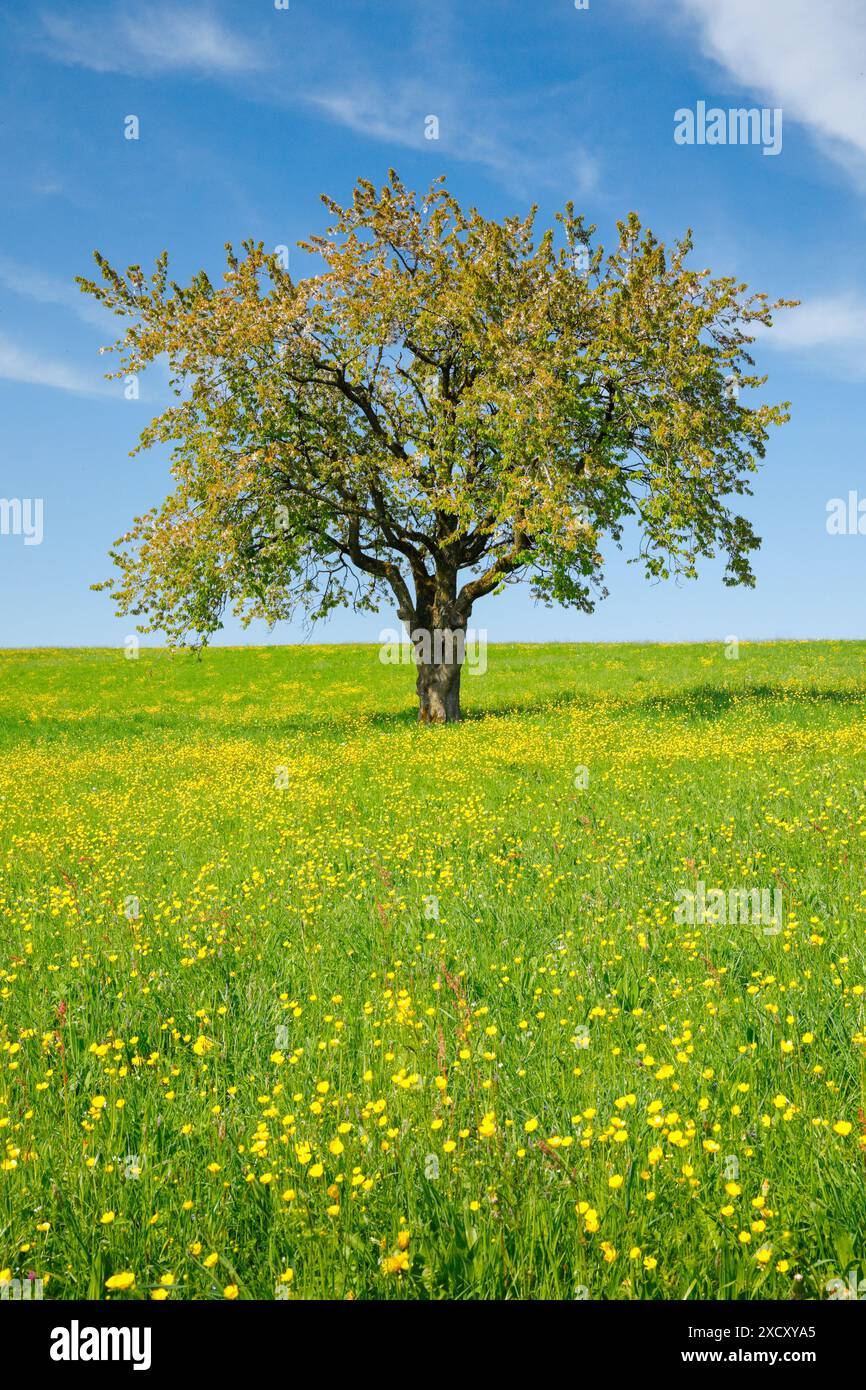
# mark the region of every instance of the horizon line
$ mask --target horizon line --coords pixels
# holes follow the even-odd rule
[[[802,645],[866,643],[866,637],[787,637],[749,638],[732,635],[727,638],[661,639],[559,640],[532,640],[510,639],[486,643],[487,647],[615,647],[674,647],[725,646],[735,639],[739,646],[798,644]],[[384,644],[376,641],[331,641],[333,642],[228,643],[197,645],[139,644],[139,652],[167,652],[197,654],[214,651],[277,650],[309,650],[315,648],[369,648],[374,650]],[[124,652],[125,643],[96,645],[84,644],[53,644],[0,646],[0,654],[31,652]]]

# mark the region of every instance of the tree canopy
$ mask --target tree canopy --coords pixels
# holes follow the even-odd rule
[[[101,283],[80,278],[81,287],[126,320],[115,377],[139,373],[158,358],[167,359],[175,401],[145,427],[137,448],[171,443],[174,490],[161,506],[138,518],[112,551],[120,577],[106,581],[120,608],[176,641],[208,641],[229,608],[242,618],[275,621],[303,612],[318,620],[340,605],[371,611],[392,600],[410,632],[463,631],[475,602],[508,584],[526,580],[539,600],[590,611],[605,591],[601,545],[632,526],[639,539],[634,558],[651,578],[695,577],[700,559],[724,555],[726,584],[754,584],[751,558],[760,541],[730,500],[747,494],[771,426],[787,420],[785,405],[745,404],[742,392],[764,385],[750,354],[755,325],[769,327],[779,306],[735,280],[690,268],[691,233],[668,249],[632,214],[618,224],[618,244],[608,255],[570,202],[549,229],[536,233],[537,209],[498,222],[461,208],[439,178],[420,200],[392,171],[384,188],[360,179],[348,207],[324,197],[332,225],[299,245],[318,259],[319,272],[295,280],[278,255],[251,241],[228,253],[221,284],[202,271],[185,287],[169,280],[166,252],[148,277],[138,265],[119,273],[97,252]],[[442,662],[418,671],[422,718],[459,717],[459,666]]]

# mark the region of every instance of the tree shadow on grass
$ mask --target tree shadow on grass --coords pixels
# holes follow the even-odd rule
[[[809,685],[793,685],[780,682],[758,684],[739,687],[720,687],[707,683],[688,687],[670,694],[655,694],[632,702],[639,708],[669,714],[705,718],[719,718],[733,709],[762,704],[861,706],[866,702],[866,687],[849,687]]]
[[[781,682],[729,687],[721,687],[705,682],[698,685],[685,685],[668,693],[641,694],[638,689],[613,692],[563,690],[559,692],[484,705],[464,712],[469,719],[540,713],[556,708],[588,709],[602,706],[612,713],[653,712],[664,715],[709,719],[719,718],[736,708],[741,709],[760,704],[789,705],[809,704],[858,707],[866,705],[866,686],[846,686],[792,685]]]
[[[313,711],[261,718],[252,716],[210,721],[193,708],[180,713],[101,712],[90,717],[42,716],[37,727],[18,717],[0,719],[0,748],[10,749],[23,743],[59,743],[73,752],[95,744],[153,741],[155,737],[193,739],[248,738],[302,735],[340,740],[366,729],[380,733],[397,732],[419,727],[414,702],[398,710],[368,709],[349,714]],[[542,716],[560,710],[600,710],[612,717],[642,714],[716,721],[732,711],[763,705],[789,708],[810,705],[856,709],[866,707],[866,686],[793,686],[781,682],[722,688],[707,682],[697,685],[685,685],[668,693],[640,694],[640,687],[618,691],[565,689],[541,693],[524,691],[517,697],[475,704],[470,693],[464,700],[464,724],[475,724],[491,718],[502,719]],[[429,726],[425,731],[434,736],[439,730]]]

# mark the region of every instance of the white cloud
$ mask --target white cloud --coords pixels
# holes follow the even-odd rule
[[[106,389],[98,380],[82,373],[65,362],[21,347],[5,335],[0,334],[0,378],[12,381],[51,388],[82,395],[103,395]]]
[[[143,6],[133,0],[92,1],[77,13],[45,11],[41,16],[41,31],[32,42],[51,59],[97,72],[152,76],[189,72],[219,78],[253,78],[243,85],[244,94],[280,107],[301,103],[354,133],[389,145],[438,152],[485,167],[502,183],[523,196],[541,186],[588,193],[597,183],[597,159],[566,127],[567,99],[578,100],[579,90],[551,93],[496,90],[465,58],[455,35],[451,0],[438,0],[435,6],[408,4],[408,37],[389,47],[387,36],[373,29],[361,38],[327,12],[299,14],[293,28],[295,47],[288,52],[292,80],[286,81],[286,50],[267,36],[263,21],[272,0],[265,0],[243,35],[230,31],[216,14],[188,1]],[[425,140],[424,119],[431,114],[440,117],[440,141]],[[270,34],[283,32],[281,19]]]
[[[269,65],[263,52],[246,39],[228,30],[214,15],[206,14],[201,6],[182,8],[166,5],[144,8],[134,4],[124,5],[109,13],[103,11],[73,16],[46,12],[41,15],[42,31],[38,43],[55,60],[99,72],[151,75],[187,71],[222,77],[262,70]]]
[[[680,11],[697,25],[702,51],[722,66],[738,84],[757,93],[765,102],[783,108],[784,116],[805,124],[819,139],[824,148],[860,178],[866,177],[866,5],[862,0],[734,0],[677,0]]]
[[[578,79],[554,89],[540,81],[511,85],[495,65],[480,61],[466,41],[463,7],[455,0],[437,0],[433,5],[404,0],[405,23],[398,42],[374,25],[362,36],[336,22],[326,5],[299,58],[290,96],[273,94],[276,101],[300,99],[335,123],[375,142],[429,153],[435,175],[443,173],[442,160],[458,160],[484,168],[515,197],[533,201],[541,187],[577,195],[591,191],[598,182],[598,161],[576,131],[575,111],[580,109],[582,93]],[[438,121],[438,139],[426,138],[425,121],[434,115]]]
[[[508,101],[478,92],[467,93],[456,80],[448,88],[432,81],[382,85],[371,80],[335,91],[315,91],[306,100],[333,121],[369,138],[414,149],[427,149],[486,167],[504,184],[521,193],[542,185],[559,188],[564,184],[577,193],[589,192],[597,183],[598,162],[581,146],[568,139],[552,139],[549,108],[540,120],[531,110],[511,110]],[[438,139],[427,139],[424,122],[432,115],[438,119]]]
[[[772,330],[761,330],[759,335],[763,346],[809,358],[823,369],[830,369],[845,375],[860,377],[866,374],[866,297],[852,291],[806,299],[798,308],[778,312]]]
[[[0,285],[16,294],[38,303],[58,305],[68,310],[85,322],[104,329],[112,325],[112,315],[81,292],[74,283],[34,267],[28,266],[0,253]]]

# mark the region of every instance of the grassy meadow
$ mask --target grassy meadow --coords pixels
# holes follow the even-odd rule
[[[828,1280],[866,1277],[866,703],[866,642],[741,645],[737,660],[714,646],[491,646],[487,674],[463,679],[464,724],[440,729],[416,726],[412,668],[381,665],[373,646],[219,649],[204,654],[40,649],[0,654],[0,1279],[42,1279],[45,1299],[827,1298]],[[710,888],[780,891],[780,930],[751,921],[681,921],[679,893]]]

